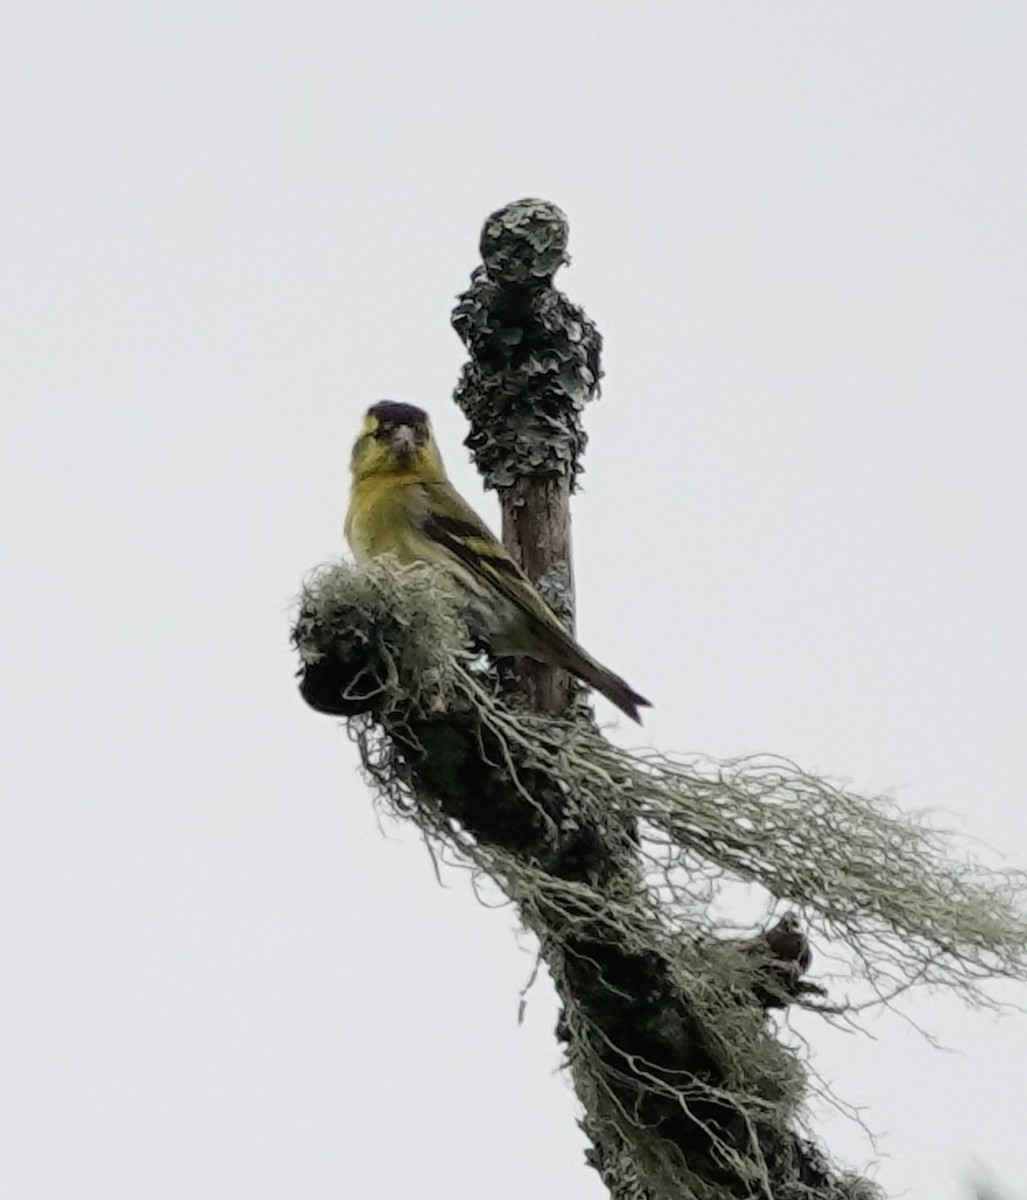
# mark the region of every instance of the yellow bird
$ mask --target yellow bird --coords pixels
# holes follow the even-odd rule
[[[496,655],[524,655],[566,669],[607,698],[635,721],[639,721],[638,707],[650,704],[622,679],[597,662],[580,647],[500,543],[449,482],[425,411],[412,405],[382,400],[369,409],[352,451],[352,491],[345,523],[345,535],[358,563],[391,551],[403,564],[422,561],[442,566],[474,600],[474,608],[485,615],[486,635]]]

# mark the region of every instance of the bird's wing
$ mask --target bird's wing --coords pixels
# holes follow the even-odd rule
[[[423,489],[427,503],[420,517],[420,524],[425,534],[464,565],[472,574],[516,606],[536,628],[540,627],[550,633],[566,634],[558,619],[541,598],[525,574],[472,508],[447,484],[424,484]]]

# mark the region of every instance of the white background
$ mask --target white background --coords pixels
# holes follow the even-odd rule
[[[93,3],[7,0],[0,12],[1,482],[3,497],[0,869],[0,1194],[14,1199],[599,1199],[552,1034],[555,1005],[540,982],[519,1028],[516,1001],[533,963],[510,912],[482,909],[458,873],[441,888],[411,831],[380,831],[344,730],[299,702],[287,638],[291,603],[308,568],[340,552],[349,444],[365,405],[387,396],[429,406],[457,483],[493,519],[460,441],[467,430],[449,398],[463,358],[448,314],[472,267],[485,214],[524,194],[552,198],[570,214],[574,263],[558,281],[599,323],[607,342],[604,396],[589,412],[588,477],[574,510],[581,640],[655,702],[641,737],[668,750],[781,753],[868,790],[895,788],[903,804],[944,808],[1021,865],[1027,860],[1023,736],[1027,716],[1025,390],[1027,383],[1027,9],[1015,4],[529,1],[514,3]],[[793,1016],[821,1071],[882,1137],[877,1179],[916,1200],[954,1200],[978,1157],[1013,1187],[1027,1181],[1027,1017],[994,1019],[926,999],[907,1008],[957,1053],[935,1051],[898,1017],[869,1022],[866,1038]],[[877,1157],[853,1123],[818,1107],[814,1121],[836,1155],[860,1167]]]

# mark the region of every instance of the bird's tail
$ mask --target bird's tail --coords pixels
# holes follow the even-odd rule
[[[600,664],[581,651],[580,665],[567,664],[567,669],[604,696],[613,704],[637,723],[641,724],[639,707],[650,707],[651,703],[631,688],[625,680]]]
[[[563,668],[603,695],[613,704],[637,723],[641,723],[639,707],[650,707],[651,703],[631,688],[627,682],[594,659],[561,627],[554,628],[547,625],[544,640],[547,652],[538,656]]]

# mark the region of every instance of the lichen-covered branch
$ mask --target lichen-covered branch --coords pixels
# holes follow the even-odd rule
[[[457,600],[431,567],[405,568],[385,558],[360,569],[342,565],[323,570],[308,583],[294,634],[304,666],[304,692],[319,708],[350,714],[366,767],[390,811],[414,821],[442,852],[499,882],[536,936],[565,1007],[560,1029],[594,1149],[591,1158],[617,1199],[773,1197],[777,1200],[853,1200],[877,1195],[867,1182],[833,1169],[800,1129],[807,1074],[800,1060],[771,1035],[752,959],[738,940],[721,936],[709,911],[718,884],[742,880],[799,909],[816,938],[847,950],[849,983],[832,987],[832,1000],[882,1004],[899,988],[945,985],[975,1004],[989,1003],[989,978],[1027,979],[1027,921],[1018,906],[1024,879],[965,858],[951,838],[880,799],[863,797],[781,760],[702,761],[633,756],[605,742],[587,722],[556,720],[509,709],[487,665],[471,656]],[[837,1020],[838,1003],[824,1009],[824,1020]]]
[[[467,443],[486,484],[498,491],[502,514],[502,538],[507,549],[571,630],[574,626],[574,590],[569,501],[586,441],[581,416],[585,404],[599,392],[601,336],[584,312],[552,285],[554,273],[567,261],[568,219],[555,204],[528,198],[505,206],[485,221],[480,246],[483,263],[474,272],[453,313],[453,325],[470,353],[454,397],[472,424]],[[566,713],[575,693],[570,675],[542,664],[523,662],[518,666],[530,709],[553,714]]]
[[[990,1004],[992,979],[1027,980],[1027,936],[1022,875],[984,867],[935,825],[771,757],[725,762],[627,753],[608,743],[574,709],[568,677],[548,668],[519,667],[526,703],[515,704],[493,665],[473,652],[458,596],[444,572],[383,558],[359,568],[342,564],[316,572],[305,588],[293,637],[301,657],[303,696],[317,710],[349,718],[368,774],[389,811],[416,824],[438,853],[497,882],[536,937],[563,1006],[558,1031],[582,1106],[590,1160],[616,1200],[877,1200],[876,1187],[833,1166],[803,1130],[804,1106],[812,1085],[803,1060],[774,1036],[768,1012],[794,1003],[816,1010],[825,1021],[852,1021],[865,1007],[885,1005],[913,987],[946,987],[974,1005]],[[482,260],[452,319],[470,354],[455,397],[472,424],[468,444],[487,485],[499,491],[505,545],[571,628],[575,609],[568,505],[585,443],[580,413],[599,388],[601,342],[595,326],[551,282],[566,258],[567,220],[554,204],[525,199],[492,214],[481,235]],[[724,933],[711,914],[725,883],[761,888],[769,912],[784,903],[796,911],[769,929]],[[811,977],[808,934],[838,959],[829,992]]]

